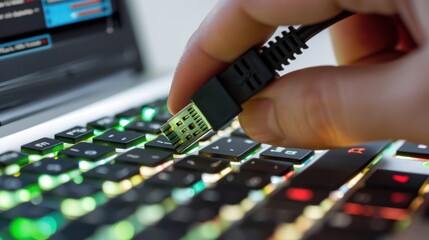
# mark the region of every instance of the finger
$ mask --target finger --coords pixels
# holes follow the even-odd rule
[[[245,104],[243,113],[239,117],[241,125],[248,135],[258,141],[280,146],[296,146],[315,148],[335,147],[349,145],[365,141],[385,139],[402,138],[428,143],[429,130],[422,128],[429,119],[429,113],[421,111],[428,100],[429,92],[429,85],[424,77],[428,71],[421,68],[420,63],[428,58],[427,52],[425,58],[420,58],[409,56],[388,64],[368,66],[340,67],[322,67],[306,69],[289,74],[279,79],[265,89],[253,99]],[[406,78],[412,77],[413,83],[402,81]]]
[[[316,22],[320,21],[336,14],[340,11],[334,0],[292,0],[288,1],[280,0],[238,0],[226,0],[221,2],[209,15],[195,33],[190,41],[186,50],[176,70],[168,102],[171,112],[177,112],[189,102],[189,98],[195,91],[212,77],[225,67],[225,63],[231,62],[248,49],[265,41],[277,26],[283,24],[291,25],[292,24]]]
[[[377,15],[364,15],[358,14],[342,21],[331,27],[331,37],[337,60],[340,65],[344,65],[362,62],[373,56],[381,53],[394,51],[399,40],[399,37],[396,24],[394,18]]]
[[[394,0],[338,0],[338,3],[344,8],[354,12],[365,13],[390,14],[394,14],[396,11],[397,7]]]

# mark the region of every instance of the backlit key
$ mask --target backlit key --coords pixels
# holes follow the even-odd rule
[[[419,189],[427,179],[429,177],[426,175],[394,171],[384,170],[377,170],[368,178],[366,182],[366,186],[369,186],[374,188],[391,189],[391,190],[404,191],[417,192]]]

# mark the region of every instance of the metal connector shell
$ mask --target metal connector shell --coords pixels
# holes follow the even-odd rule
[[[173,145],[176,149],[178,153],[183,153],[187,149],[193,145],[208,133],[212,128],[204,116],[195,104],[191,103],[174,116],[166,123],[161,127],[161,131],[166,137]]]

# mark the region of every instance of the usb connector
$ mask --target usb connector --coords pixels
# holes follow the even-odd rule
[[[212,128],[211,126],[204,116],[195,104],[191,103],[184,108],[172,118],[165,124],[161,128],[161,130],[177,150],[180,153],[184,151],[207,134]]]
[[[176,148],[177,152],[182,153],[195,144],[211,130],[218,131],[233,120],[242,110],[240,106],[249,99],[261,90],[273,80],[277,78],[279,71],[283,70],[283,65],[288,65],[290,60],[294,60],[296,55],[302,54],[302,50],[307,48],[306,42],[318,33],[333,24],[353,14],[349,12],[343,12],[337,16],[326,21],[317,24],[306,26],[302,26],[297,29],[290,27],[288,32],[283,32],[282,35],[275,38],[275,42],[269,41],[265,47],[251,49],[241,56],[224,71],[210,80],[191,97],[191,103],[177,114],[161,127],[161,131]]]

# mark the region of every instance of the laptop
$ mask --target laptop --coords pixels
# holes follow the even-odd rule
[[[171,117],[165,105],[172,75],[154,78],[146,75],[146,59],[140,55],[129,12],[129,1],[117,0],[0,0],[0,239],[284,239],[424,239],[428,233],[429,213],[428,200],[429,150],[427,145],[399,140],[371,142],[339,149],[323,150],[286,148],[259,143],[250,139],[235,121],[217,133],[211,133],[184,154],[179,154],[158,129]]]

